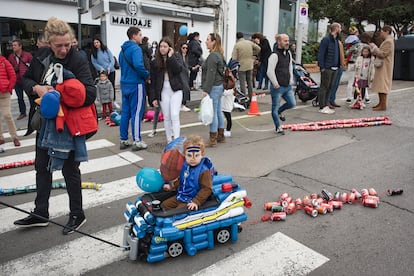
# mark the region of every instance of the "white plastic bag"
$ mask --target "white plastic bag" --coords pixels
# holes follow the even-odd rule
[[[209,125],[212,123],[213,119],[213,102],[211,98],[208,95],[204,97],[203,98],[200,103],[199,120],[205,125]]]

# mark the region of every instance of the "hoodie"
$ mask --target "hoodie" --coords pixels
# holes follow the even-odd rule
[[[145,79],[149,77],[149,72],[145,69],[142,51],[138,44],[133,41],[127,40],[121,47],[121,51],[119,55],[119,62],[121,69],[121,75],[120,84],[145,84]],[[127,58],[128,62],[124,59]]]

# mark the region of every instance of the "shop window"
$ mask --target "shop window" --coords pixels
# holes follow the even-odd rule
[[[262,32],[263,20],[263,0],[237,0],[237,30],[246,34],[252,34],[258,32]]]

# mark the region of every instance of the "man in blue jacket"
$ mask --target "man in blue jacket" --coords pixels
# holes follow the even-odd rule
[[[142,33],[140,29],[136,27],[130,27],[127,32],[129,40],[123,43],[119,57],[119,62],[121,69],[121,73],[120,86],[122,94],[122,109],[120,127],[120,149],[122,150],[132,146],[133,151],[141,150],[147,148],[147,144],[142,140],[141,133],[141,124],[144,114],[146,94],[145,87],[145,81],[149,76],[149,72],[145,69],[143,56],[141,48],[139,46],[142,42]],[[131,145],[128,140],[128,130],[130,120],[133,144]]]
[[[318,65],[321,71],[321,81],[320,88],[318,96],[319,106],[320,107],[319,112],[326,114],[332,114],[336,111],[328,107],[328,101],[330,96],[330,92],[336,78],[340,64],[340,53],[338,39],[339,39],[339,35],[342,29],[339,23],[333,22],[330,27],[330,33],[322,39],[319,49],[318,54]]]

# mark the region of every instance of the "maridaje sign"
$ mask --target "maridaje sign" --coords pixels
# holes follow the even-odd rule
[[[152,20],[147,18],[141,18],[129,16],[117,15],[111,15],[110,22],[113,25],[129,26],[133,26],[141,28],[151,28],[152,26]]]
[[[304,3],[300,3],[299,12],[299,23],[306,24],[308,23],[308,4]]]

